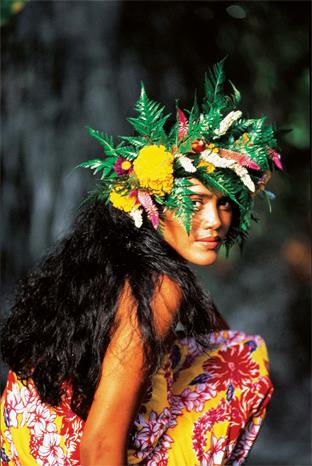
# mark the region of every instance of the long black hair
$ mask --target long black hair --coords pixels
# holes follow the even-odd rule
[[[111,206],[97,202],[81,211],[75,221],[71,232],[52,249],[26,277],[21,280],[17,288],[13,306],[2,336],[2,348],[3,358],[22,381],[32,378],[42,400],[56,407],[60,402],[69,383],[72,390],[71,409],[85,420],[99,380],[101,365],[113,331],[118,301],[127,280],[135,301],[138,320],[144,341],[145,355],[145,365],[155,371],[159,366],[163,352],[162,341],[156,336],[151,307],[151,300],[161,277],[166,275],[177,284],[182,292],[182,303],[178,314],[186,336],[194,336],[198,342],[207,347],[207,335],[211,330],[227,328],[209,296],[203,292],[184,260],[165,242],[160,234],[146,221],[141,228],[137,228],[129,216]]]

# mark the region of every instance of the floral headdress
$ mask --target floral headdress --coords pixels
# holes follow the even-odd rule
[[[119,145],[115,145],[111,137],[88,127],[89,132],[103,147],[105,158],[85,161],[78,166],[92,169],[95,174],[100,174],[99,186],[90,196],[104,201],[129,214],[139,229],[145,214],[155,229],[159,227],[160,212],[166,209],[171,210],[189,234],[195,207],[190,198],[192,184],[189,178],[196,177],[207,187],[220,191],[237,205],[239,210],[239,224],[231,227],[225,241],[227,251],[237,241],[241,244],[247,235],[251,220],[256,219],[252,213],[255,195],[260,192],[267,197],[268,203],[274,195],[265,189],[274,167],[283,170],[277,147],[277,142],[272,126],[265,123],[265,118],[251,119],[242,119],[242,112],[236,108],[240,101],[240,93],[230,81],[233,92],[230,96],[223,93],[225,79],[222,61],[215,65],[205,78],[205,95],[200,109],[196,100],[190,111],[183,111],[177,108],[177,121],[168,133],[163,127],[170,115],[164,115],[164,108],[158,103],[149,99],[142,82],[140,96],[135,107],[138,117],[128,119],[137,134],[133,136],[121,136]]]

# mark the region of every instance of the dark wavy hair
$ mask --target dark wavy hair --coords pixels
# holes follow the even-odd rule
[[[127,280],[130,286],[135,302],[138,321],[143,337],[145,353],[145,367],[155,372],[159,367],[164,350],[163,342],[156,336],[151,305],[151,299],[161,278],[166,275],[177,284],[182,292],[182,300],[178,317],[184,328],[184,335],[193,337],[208,350],[207,334],[215,329],[228,328],[218,312],[209,295],[205,294],[185,262],[146,221],[140,229],[136,228],[129,216],[111,206],[96,202],[79,213],[69,234],[54,247],[18,285],[13,306],[2,336],[2,352],[4,360],[25,384],[29,378],[33,380],[42,401],[54,406],[59,405],[69,383],[72,390],[71,409],[85,420],[99,380],[101,365],[115,325],[115,317],[119,298]]]

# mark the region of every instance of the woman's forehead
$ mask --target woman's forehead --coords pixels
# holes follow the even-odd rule
[[[209,187],[209,188],[196,178],[191,178],[190,180],[192,184],[189,188],[194,194],[198,194],[207,196],[212,197],[215,195],[218,197],[222,197],[223,196],[222,192],[219,191],[211,187]]]

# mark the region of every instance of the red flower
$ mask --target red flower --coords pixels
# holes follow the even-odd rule
[[[236,345],[231,347],[224,351],[219,352],[218,356],[211,357],[206,360],[203,365],[204,370],[208,372],[211,377],[210,379],[210,383],[215,383],[218,390],[224,390],[230,382],[235,387],[241,388],[259,375],[259,365],[251,359],[250,347],[243,345]]]

